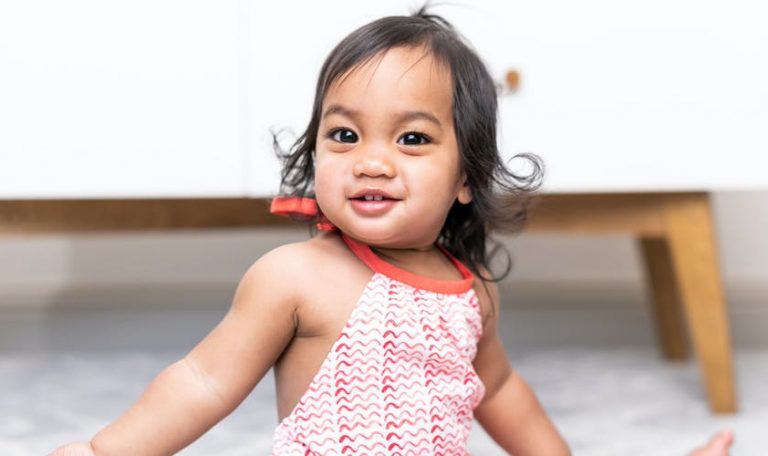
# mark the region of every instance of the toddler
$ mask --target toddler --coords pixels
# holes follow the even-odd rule
[[[273,212],[312,221],[319,230],[310,240],[276,248],[255,262],[241,278],[229,314],[186,356],[162,371],[130,409],[87,442],[71,444],[55,451],[53,455],[163,455],[175,453],[191,443],[237,407],[271,367],[275,370],[279,423],[274,432],[273,455],[464,455],[473,417],[506,452],[518,455],[568,455],[570,450],[524,379],[511,368],[497,330],[499,300],[494,275],[489,271],[488,234],[495,229],[517,230],[525,216],[525,202],[540,183],[542,166],[536,155],[520,154],[534,166],[531,175],[518,176],[504,166],[497,148],[497,93],[486,67],[445,20],[422,9],[409,17],[385,17],[353,31],[330,53],[320,72],[310,124],[288,152],[279,152],[284,164],[281,193],[272,203]],[[715,437],[698,455],[726,454],[732,436],[726,433]]]

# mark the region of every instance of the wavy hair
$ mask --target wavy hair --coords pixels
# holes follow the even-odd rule
[[[449,22],[440,16],[428,13],[427,4],[409,16],[391,16],[378,19],[359,28],[343,39],[328,55],[319,73],[309,125],[288,150],[282,150],[276,135],[273,131],[273,145],[282,165],[280,194],[292,196],[314,196],[314,155],[323,101],[330,86],[345,74],[391,48],[424,46],[434,59],[450,68],[452,84],[452,113],[461,166],[472,194],[472,201],[465,205],[455,201],[437,239],[443,246],[484,280],[498,281],[509,273],[512,263],[508,252],[497,243],[489,252],[489,233],[497,230],[511,233],[522,230],[531,198],[543,181],[543,161],[533,153],[520,153],[511,158],[528,160],[532,171],[526,175],[517,175],[502,161],[497,144],[497,88],[484,63]],[[484,271],[491,271],[491,259],[500,250],[505,251],[508,261],[502,274],[488,276]]]

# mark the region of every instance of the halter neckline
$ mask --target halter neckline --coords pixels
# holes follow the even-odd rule
[[[466,292],[473,287],[474,276],[465,266],[441,245],[435,244],[440,251],[447,257],[463,277],[458,280],[446,280],[430,278],[400,268],[379,257],[369,246],[348,236],[342,232],[341,237],[354,254],[370,268],[374,271],[414,287],[440,293],[455,294]]]

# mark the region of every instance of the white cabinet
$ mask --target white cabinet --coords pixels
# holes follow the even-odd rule
[[[262,2],[247,0],[69,1],[31,0],[0,2],[0,198],[268,196],[277,192],[280,168],[272,152],[270,129],[286,128],[285,145],[301,133],[308,120],[317,76],[324,58],[339,40],[362,24],[385,15],[406,14],[419,5],[409,0],[387,2],[346,0]],[[546,163],[545,191],[579,192],[754,189],[767,188],[768,115],[768,27],[764,27],[768,6],[748,0],[706,2],[649,0],[640,2],[542,0],[532,1],[478,0],[434,6],[465,35],[486,61],[498,82],[511,67],[522,74],[519,92],[502,96],[500,142],[507,157],[523,151],[539,154]]]
[[[649,191],[755,189],[768,188],[766,170],[768,151],[768,29],[764,24],[768,6],[748,0],[706,2],[653,0],[638,2],[544,0],[530,1],[479,0],[437,6],[433,10],[455,24],[485,59],[495,79],[502,82],[507,69],[514,68],[522,74],[519,92],[501,97],[501,146],[507,157],[523,151],[539,154],[547,165],[544,190],[572,192]],[[259,59],[269,61],[270,71],[257,75],[264,83],[260,93],[264,109],[257,115],[256,129],[265,130],[264,125],[290,126],[299,134],[308,119],[317,72],[331,47],[353,29],[383,15],[408,13],[414,2],[359,2],[335,0],[316,3],[275,2],[261,6],[263,23],[256,28]],[[266,182],[273,170],[255,171]],[[257,194],[262,187],[251,186]]]
[[[759,189],[768,188],[768,128],[768,26],[768,5],[748,0],[706,2],[654,0],[640,2],[540,0],[536,1],[473,1],[473,11],[455,17],[456,24],[473,41],[500,81],[508,68],[515,68],[522,74],[519,93],[503,97],[501,108],[503,147],[506,154],[528,151],[541,155],[547,166],[544,190],[573,192]]]
[[[25,0],[0,2],[0,198],[83,198],[243,196],[247,178],[244,168],[244,105],[240,39],[243,35],[239,2],[233,0],[217,1],[164,0],[148,1]]]

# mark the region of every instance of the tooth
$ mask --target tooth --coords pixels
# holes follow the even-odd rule
[[[374,196],[372,195],[365,195],[364,197],[366,201],[372,201],[374,198]]]
[[[383,196],[382,195],[378,195],[374,196],[374,198],[376,201],[381,201],[383,200]]]

